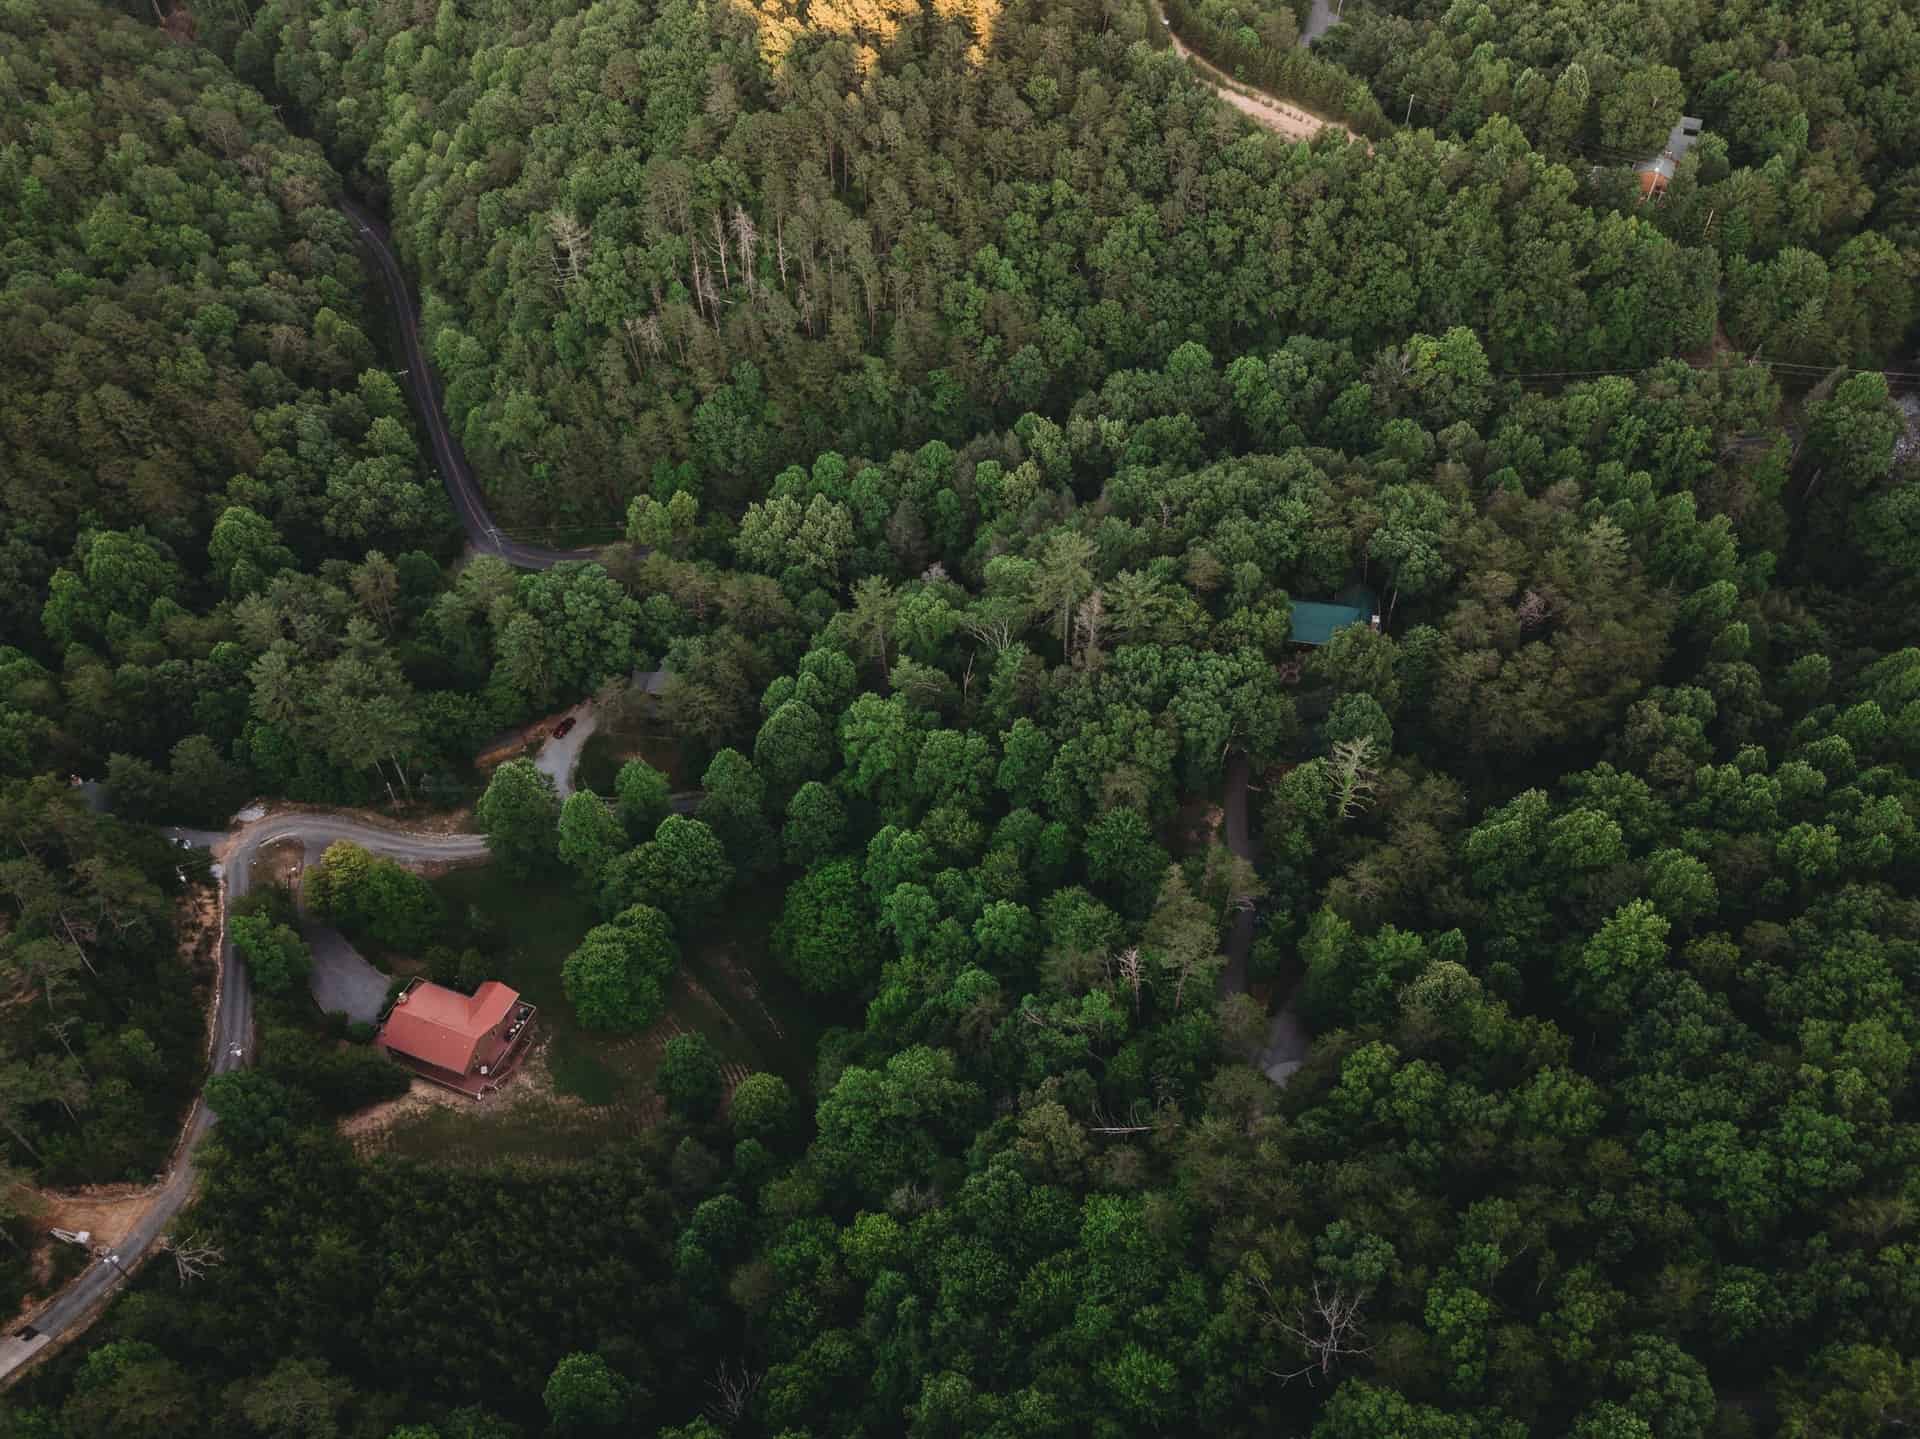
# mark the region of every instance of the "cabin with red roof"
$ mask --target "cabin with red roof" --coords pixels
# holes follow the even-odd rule
[[[396,998],[374,1042],[391,1056],[431,1081],[476,1098],[496,1087],[518,1062],[526,1048],[536,1007],[522,1003],[518,992],[496,981],[484,982],[471,997],[427,981],[416,980]]]

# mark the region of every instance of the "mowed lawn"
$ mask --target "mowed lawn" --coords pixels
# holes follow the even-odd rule
[[[768,931],[779,912],[780,886],[765,886],[732,898],[682,946],[682,963],[669,986],[665,1015],[643,1034],[612,1034],[586,1029],[576,1022],[562,983],[562,965],[601,914],[565,875],[528,880],[507,879],[490,866],[455,871],[432,881],[452,921],[444,941],[459,950],[472,946],[493,959],[490,973],[539,1007],[537,1042],[544,1043],[554,1094],[549,1098],[531,1093],[524,1076],[470,1112],[463,1107],[430,1109],[397,1124],[389,1140],[394,1150],[440,1161],[482,1163],[509,1155],[560,1160],[584,1155],[612,1139],[634,1135],[655,1121],[660,1110],[651,1082],[669,1039],[681,1032],[699,1032],[715,1046],[732,1082],[759,1068],[780,1073],[804,1093],[819,1026],[797,990],[778,972],[767,948]]]

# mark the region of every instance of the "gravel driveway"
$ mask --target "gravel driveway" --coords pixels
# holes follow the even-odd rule
[[[574,791],[573,775],[582,746],[597,728],[597,714],[590,702],[583,702],[566,711],[562,718],[571,717],[575,720],[574,728],[563,738],[548,738],[534,760],[536,768],[554,778],[557,793],[563,800]]]
[[[353,1021],[374,1022],[383,1008],[391,979],[363,958],[339,931],[323,924],[302,924],[301,932],[312,952],[313,964],[309,985],[322,1012],[345,1012]]]

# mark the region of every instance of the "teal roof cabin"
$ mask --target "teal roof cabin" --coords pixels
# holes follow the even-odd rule
[[[1378,597],[1363,585],[1354,585],[1341,592],[1334,601],[1294,601],[1291,606],[1290,642],[1298,645],[1319,646],[1328,643],[1336,630],[1351,624],[1360,624],[1379,628]]]

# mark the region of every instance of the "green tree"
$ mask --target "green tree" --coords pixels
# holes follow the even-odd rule
[[[788,863],[812,867],[840,848],[847,826],[845,807],[833,791],[819,781],[809,781],[799,788],[788,803],[782,835],[783,850]]]
[[[235,505],[224,510],[213,528],[207,545],[212,577],[237,599],[262,590],[275,574],[295,566],[295,556],[282,544],[280,534],[268,520],[245,506]]]
[[[698,818],[712,829],[737,867],[751,872],[772,863],[774,838],[765,816],[766,783],[746,757],[730,747],[717,752],[703,776]]]
[[[283,924],[276,924],[263,915],[235,915],[229,922],[229,932],[236,949],[246,958],[254,983],[266,994],[285,994],[306,978],[311,968],[311,953],[296,931]]]
[[[1096,551],[1093,542],[1075,531],[1063,528],[1053,532],[1042,550],[1034,573],[1031,603],[1036,616],[1048,617],[1063,648],[1067,646],[1069,625],[1074,609],[1094,587],[1091,567]]]
[[[667,777],[643,760],[635,759],[623,764],[616,777],[617,806],[619,818],[630,836],[651,835],[672,810],[671,791]]]
[[[872,941],[873,924],[855,865],[849,860],[835,860],[812,870],[789,887],[781,916],[773,935],[774,950],[787,972],[806,989],[815,994],[843,993],[860,987],[872,979],[879,959]]]
[[[646,1029],[665,1009],[665,987],[681,958],[667,916],[648,905],[635,905],[621,911],[611,922],[591,928],[562,966],[562,985],[580,1023],[590,1029],[631,1032]]]
[[[613,861],[603,872],[600,890],[602,908],[610,912],[638,903],[652,903],[667,911],[682,928],[712,910],[733,883],[734,871],[719,840],[710,828],[698,820],[671,814],[659,824],[654,838]]]
[[[776,1142],[789,1134],[794,1120],[794,1097],[787,1083],[780,1076],[765,1072],[755,1072],[746,1076],[734,1089],[729,1108],[729,1120],[736,1136]]]
[[[1086,829],[1085,852],[1088,874],[1094,883],[1121,911],[1143,916],[1160,888],[1160,882],[1169,862],[1166,851],[1153,840],[1151,828],[1140,811],[1120,806],[1099,817]]]
[[[543,1391],[543,1399],[554,1426],[562,1432],[579,1432],[610,1427],[620,1421],[627,1408],[628,1385],[600,1355],[576,1352],[563,1357],[556,1365]]]
[[[267,1373],[238,1383],[232,1392],[236,1407],[258,1433],[271,1439],[330,1439],[339,1432],[339,1415],[354,1395],[350,1383],[332,1373],[325,1359],[287,1356],[279,1360]]]
[[[627,836],[620,820],[600,796],[584,791],[575,791],[562,805],[557,826],[557,853],[561,861],[576,871],[583,887],[590,890],[596,887],[606,866],[627,847]]]
[[[497,863],[510,875],[525,876],[549,865],[555,857],[560,804],[552,778],[536,768],[531,760],[517,759],[499,765],[475,808],[475,816]]]
[[[193,1385],[179,1365],[163,1356],[153,1344],[137,1340],[120,1340],[98,1346],[88,1353],[76,1376],[62,1413],[66,1432],[80,1439],[167,1439],[205,1422]],[[53,1431],[27,1428],[23,1435]]]
[[[655,1083],[672,1113],[683,1118],[705,1120],[714,1113],[724,1095],[725,1083],[719,1054],[705,1037],[697,1033],[677,1034],[667,1042]]]
[[[882,1203],[897,1185],[909,1181],[922,1182],[939,1171],[943,1147],[962,1138],[977,1117],[982,1096],[978,1086],[958,1078],[952,1054],[920,1045],[893,1055],[881,1069],[854,1066],[844,1071],[817,1109],[818,1138],[811,1152],[825,1175],[846,1184],[869,1203]]]
[[[204,1088],[206,1103],[219,1120],[222,1139],[249,1150],[259,1149],[291,1133],[295,1107],[293,1096],[278,1082],[252,1070],[237,1070],[211,1077]]]
[[[833,753],[831,731],[817,710],[796,698],[782,704],[770,714],[755,738],[753,757],[756,766],[776,787],[791,788],[819,778],[827,772]]]
[[[330,843],[320,862],[307,870],[304,885],[307,902],[314,913],[352,932],[363,932],[385,947],[404,950],[421,950],[441,931],[445,921],[444,907],[429,882],[389,859],[377,857],[347,840]]]

